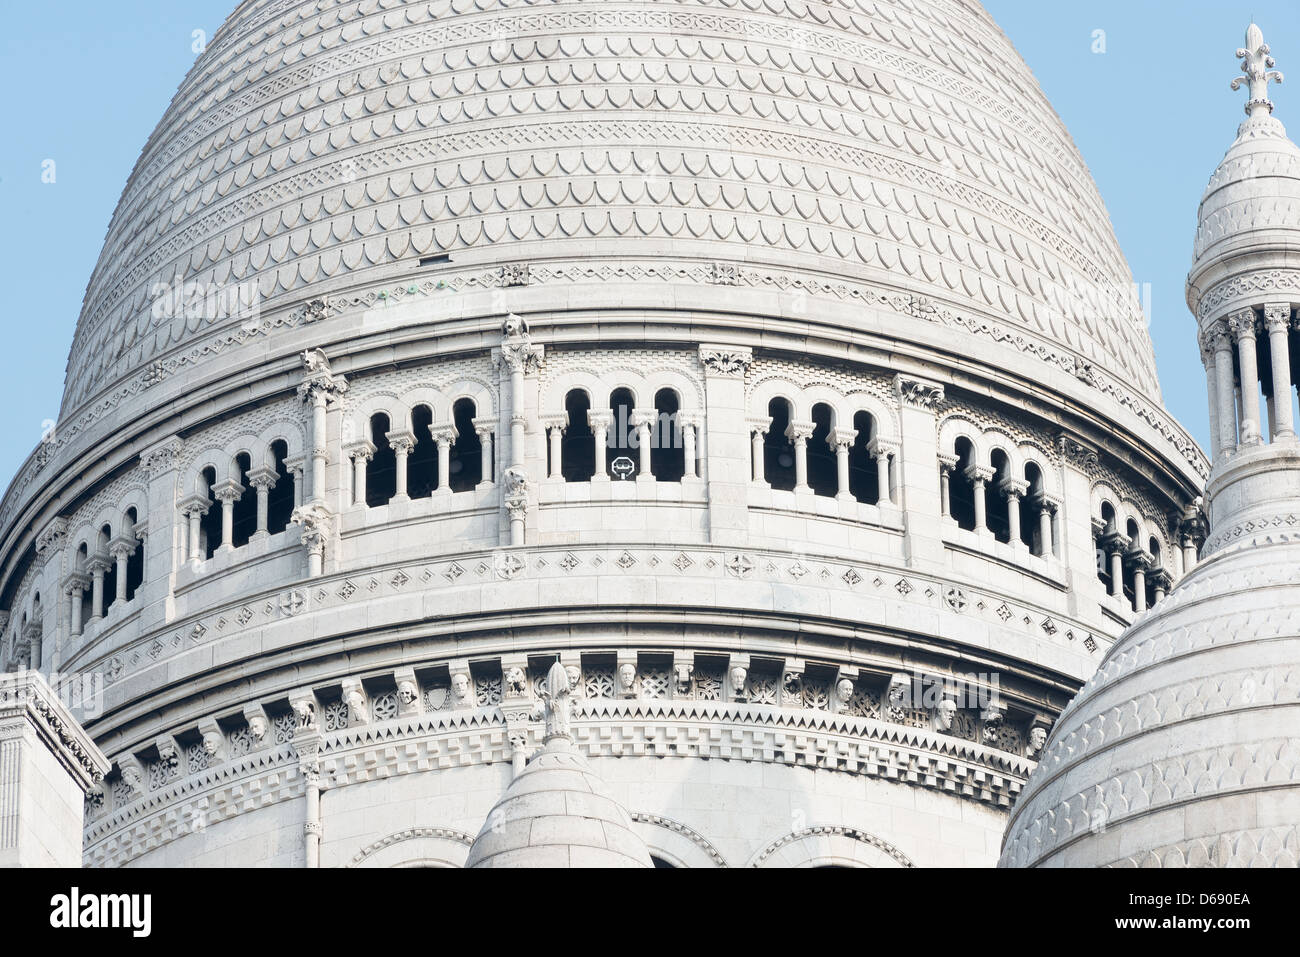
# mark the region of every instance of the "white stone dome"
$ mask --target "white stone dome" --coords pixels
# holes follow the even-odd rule
[[[488,816],[469,853],[465,867],[653,867],[644,841],[634,832],[628,811],[610,795],[610,791],[568,739],[555,739],[531,759]]]
[[[1300,714],[1300,544],[1287,542],[1221,552],[1196,567],[1154,611],[1119,639],[1092,678],[1062,714],[1011,815],[1000,866],[1296,866],[1300,859],[1300,747],[1295,736]]]
[[[1094,183],[1068,134],[1022,60],[986,13],[973,4],[934,0],[899,5],[765,0],[662,0],[601,9],[572,0],[484,5],[476,2],[307,4],[249,0],[237,8],[185,81],[145,147],[120,200],[89,286],[69,360],[63,412],[203,373],[209,362],[285,325],[306,301],[333,295],[360,302],[429,293],[438,280],[420,261],[441,256],[490,271],[525,260],[541,282],[551,261],[582,255],[597,279],[605,259],[628,284],[703,283],[742,264],[787,266],[793,294],[808,284],[865,281],[955,312],[958,332],[990,327],[1003,352],[1109,372],[1150,399],[1159,397],[1152,348],[1131,294],[1132,280]],[[159,309],[160,292],[179,277],[203,294],[257,289],[256,318],[217,309]],[[610,282],[586,300],[595,308],[632,306],[624,284]]]
[[[1210,180],[1200,204],[1194,250],[1193,276],[1217,262],[1261,251],[1300,248],[1300,149],[1288,138],[1283,124],[1269,114],[1252,117],[1241,124],[1237,136]]]

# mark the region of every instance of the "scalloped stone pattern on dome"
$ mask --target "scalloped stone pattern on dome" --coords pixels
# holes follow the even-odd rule
[[[308,298],[407,279],[420,257],[448,253],[459,263],[488,266],[567,255],[619,263],[663,256],[782,265],[814,278],[840,275],[938,299],[1050,342],[1121,377],[1149,398],[1158,396],[1151,345],[1131,294],[1132,282],[1098,193],[1068,134],[1010,44],[984,12],[944,0],[901,0],[889,3],[705,0],[591,4],[569,0],[428,3],[255,0],[241,5],[191,71],[147,144],[122,195],[90,283],[69,360],[63,410],[75,410],[121,380],[238,319],[174,318],[156,309],[156,289],[179,278],[207,289],[255,283],[262,313],[292,309]]]
[[[1269,114],[1248,118],[1239,128],[1237,136],[1209,181],[1200,205],[1193,254],[1193,274],[1210,262],[1256,247],[1287,244],[1287,236],[1293,244],[1300,235],[1300,149],[1288,138],[1283,124]]]
[[[1094,675],[1062,714],[1012,813],[999,866],[1263,866],[1296,867],[1300,860],[1300,743],[1294,732],[1300,725],[1300,542],[1223,551],[1195,568],[1149,616],[1138,621],[1113,647]]]

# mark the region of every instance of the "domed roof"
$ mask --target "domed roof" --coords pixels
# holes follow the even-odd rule
[[[1300,544],[1293,541],[1220,552],[1194,569],[1148,616],[1138,622],[1112,647],[1096,673],[1061,716],[1011,815],[1000,866],[1296,866],[1300,861],[1300,705]]]
[[[1244,108],[1247,114],[1224,158],[1211,177],[1201,201],[1189,284],[1213,264],[1254,252],[1280,250],[1300,245],[1300,149],[1288,138],[1283,124],[1272,115],[1273,105],[1266,93],[1270,80],[1281,82],[1282,75],[1270,68],[1275,64],[1258,26],[1251,24],[1237,56],[1243,59],[1243,76],[1233,79],[1233,90],[1248,82],[1251,97]]]
[[[630,817],[574,747],[568,728],[571,705],[569,679],[563,666],[557,661],[548,672],[543,693],[546,711],[545,745],[516,776],[488,816],[469,853],[466,867],[652,867],[648,849],[632,828]]]
[[[380,0],[318,4],[245,0],[196,63],[147,143],[119,202],[89,285],[68,364],[64,413],[106,394],[134,394],[263,338],[311,301],[327,295],[362,306],[422,288],[431,268],[460,270],[455,289],[491,287],[500,268],[528,261],[536,282],[602,279],[707,285],[741,264],[786,272],[761,280],[785,288],[850,280],[956,310],[965,328],[997,321],[999,349],[1066,357],[1107,369],[1151,398],[1158,396],[1152,348],[1133,299],[1131,277],[1092,179],[1068,134],[1025,65],[989,17],[972,3],[662,0],[599,12],[579,0],[482,4],[472,0],[398,5]],[[615,310],[627,299],[613,283],[582,301]],[[250,348],[248,363],[268,357]]]

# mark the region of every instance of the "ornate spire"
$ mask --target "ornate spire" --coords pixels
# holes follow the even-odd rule
[[[544,744],[559,739],[571,741],[570,725],[571,711],[571,691],[569,677],[563,665],[557,660],[548,671],[541,694],[543,701],[542,705],[545,725]]]
[[[1230,85],[1235,92],[1246,82],[1249,88],[1249,99],[1245,106],[1247,116],[1256,116],[1262,111],[1272,114],[1274,106],[1267,96],[1268,81],[1283,82],[1283,74],[1273,69],[1275,62],[1258,26],[1252,23],[1247,29],[1244,47],[1236,50],[1236,56],[1242,60],[1242,71],[1244,75],[1234,78]]]

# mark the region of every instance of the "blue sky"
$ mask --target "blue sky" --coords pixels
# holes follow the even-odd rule
[[[64,0],[55,19],[46,5],[9,3],[0,40],[0,78],[7,93],[0,155],[0,287],[11,290],[2,315],[5,348],[0,356],[0,401],[9,413],[0,437],[0,483],[6,482],[57,413],[67,355],[80,304],[115,204],[141,148],[193,60],[194,30],[213,34],[235,0]],[[1101,190],[1137,282],[1150,284],[1152,332],[1166,404],[1202,443],[1207,431],[1203,375],[1183,294],[1199,197],[1241,120],[1245,93],[1231,93],[1228,84],[1237,69],[1232,55],[1253,15],[1283,69],[1300,72],[1300,5],[1288,0],[1265,2],[1142,0],[1043,3],[1039,0],[986,0],[987,7],[1025,58],[1073,135]],[[1300,132],[1300,89],[1273,88],[1278,117]],[[43,162],[54,159],[55,183],[42,183]],[[1105,53],[1093,53],[1096,30],[1105,31]]]

